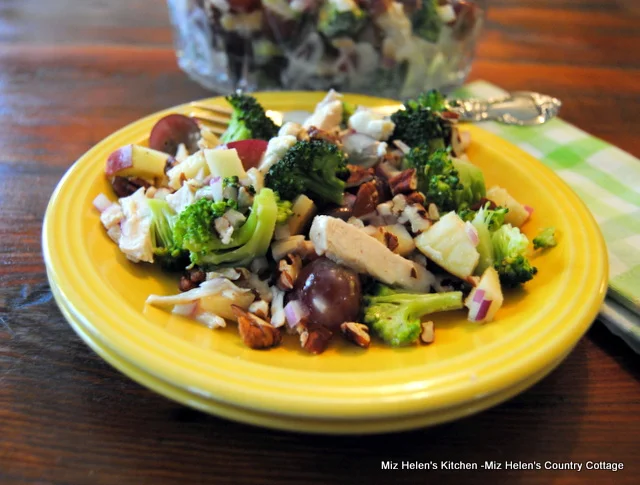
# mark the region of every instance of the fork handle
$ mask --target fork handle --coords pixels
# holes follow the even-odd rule
[[[511,125],[526,126],[543,124],[557,115],[562,104],[557,98],[534,92],[514,92],[505,96],[486,100],[472,99],[448,100],[447,108],[458,115],[460,121],[475,122],[492,120]]]

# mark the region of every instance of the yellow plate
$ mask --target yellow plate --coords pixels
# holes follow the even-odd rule
[[[547,167],[503,140],[474,126],[464,126],[473,134],[468,156],[484,171],[487,184],[503,185],[519,200],[536,209],[523,231],[532,238],[541,227],[557,226],[561,243],[553,250],[533,256],[540,274],[523,289],[509,293],[495,323],[479,326],[466,321],[464,312],[436,316],[436,342],[430,346],[395,349],[376,344],[366,351],[339,342],[321,356],[310,356],[299,349],[294,338],[278,349],[257,352],[244,347],[233,328],[213,332],[186,319],[143,305],[149,293],[176,293],[176,281],[147,265],[130,264],[106,235],[91,202],[99,192],[112,193],[102,173],[107,154],[127,143],[144,143],[155,120],[170,112],[188,112],[185,105],[142,119],[113,134],[84,155],[62,179],[50,202],[44,222],[43,245],[49,279],[62,312],[79,335],[109,362],[140,383],[181,402],[218,415],[263,426],[306,431],[340,433],[389,431],[438,423],[473,413],[506,399],[538,381],[564,358],[593,321],[605,295],[607,266],[605,246],[596,223],[578,197]],[[323,93],[288,93],[257,94],[264,107],[281,111],[312,109]],[[394,101],[348,95],[347,101],[372,106],[386,106]],[[220,97],[208,102],[224,104]]]

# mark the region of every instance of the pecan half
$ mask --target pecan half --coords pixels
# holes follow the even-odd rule
[[[352,215],[355,217],[359,217],[375,210],[379,202],[379,193],[375,181],[370,181],[360,185],[352,211]]]
[[[373,169],[367,169],[363,167],[357,165],[347,164],[350,173],[349,177],[346,182],[346,188],[355,187],[360,185],[373,179],[374,176]]]
[[[370,344],[370,340],[369,330],[366,325],[354,322],[345,322],[341,324],[340,328],[344,336],[351,342],[363,348],[368,348]]]
[[[433,321],[421,322],[422,331],[420,337],[421,342],[428,344],[433,343],[435,339],[434,328],[434,324]]]
[[[402,171],[394,175],[388,180],[391,191],[393,195],[401,193],[407,194],[416,191],[418,183],[417,173],[415,168],[411,168]]]
[[[281,290],[286,291],[293,289],[293,287],[297,279],[302,266],[302,261],[300,256],[290,252],[285,258],[281,259],[278,263],[279,276],[277,281],[277,285]]]
[[[280,330],[276,328],[264,320],[255,315],[244,310],[236,305],[231,305],[232,310],[236,316],[238,321],[238,328],[240,336],[245,344],[252,349],[266,349],[278,345],[282,338]]]
[[[329,344],[330,340],[333,335],[331,331],[324,327],[319,327],[312,329],[305,328],[300,331],[300,339],[301,347],[312,354],[320,354],[325,351]]]

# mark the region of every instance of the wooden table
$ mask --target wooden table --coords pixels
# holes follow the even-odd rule
[[[432,429],[386,436],[337,438],[299,435],[257,429],[194,412],[154,394],[120,374],[95,355],[69,328],[52,300],[41,256],[40,231],[47,200],[61,176],[78,156],[112,131],[150,112],[209,94],[187,79],[176,67],[164,4],[148,0],[6,0],[0,3],[0,478],[2,484],[32,483],[79,484],[250,483],[466,483],[639,483],[640,417],[639,358],[597,322],[557,371],[520,396],[483,414]],[[640,19],[637,0],[495,0],[471,78],[484,78],[510,89],[531,89],[553,94],[564,100],[563,118],[639,156],[638,113],[640,94]],[[622,472],[489,471],[474,475],[468,472],[381,471],[381,460],[484,462],[490,460],[575,462],[597,461],[624,462]]]

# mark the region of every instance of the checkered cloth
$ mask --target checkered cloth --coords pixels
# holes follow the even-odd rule
[[[496,134],[518,146],[555,171],[584,201],[599,224],[607,244],[609,253],[610,275],[608,297],[600,316],[613,332],[627,340],[634,349],[640,349],[640,161],[631,155],[557,118],[543,125],[534,127],[522,127],[508,126],[492,122],[481,123],[483,128]],[[454,96],[465,97],[488,98],[504,95],[505,91],[484,81],[477,81],[467,85],[457,91]]]

